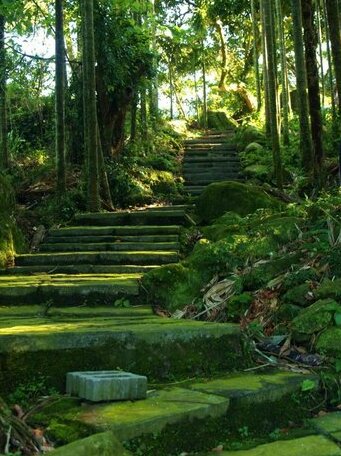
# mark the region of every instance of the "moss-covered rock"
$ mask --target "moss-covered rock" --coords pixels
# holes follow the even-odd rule
[[[244,216],[254,212],[258,209],[263,208],[275,208],[279,209],[282,206],[278,200],[268,195],[261,187],[253,185],[249,185],[237,182],[226,181],[214,183],[206,187],[200,196],[197,203],[197,211],[202,223],[209,223],[229,211],[234,212],[241,216]]]
[[[276,314],[277,321],[278,320],[284,322],[290,322],[296,317],[299,315],[302,309],[301,307],[296,305],[290,304],[284,304],[279,307],[279,308]]]
[[[331,299],[325,299],[323,300],[319,300],[309,307],[303,310],[292,322],[292,328],[294,333],[309,334],[313,334],[322,330],[332,323],[333,319],[334,312],[341,312],[341,306],[335,301]]]
[[[332,249],[332,250],[328,256],[328,262],[330,267],[330,271],[331,275],[337,277],[341,277],[341,251],[340,247]]]
[[[239,150],[242,151],[250,144],[253,143],[257,143],[261,145],[265,145],[266,141],[266,139],[264,133],[256,127],[251,125],[247,126],[239,129],[236,136],[236,140],[238,147]]]
[[[207,120],[208,128],[215,129],[222,131],[234,129],[236,128],[238,124],[234,120],[227,117],[227,114],[223,111],[210,111],[210,109],[207,113]]]
[[[207,238],[213,241],[218,241],[225,238],[230,234],[241,232],[241,224],[242,218],[237,214],[233,212],[226,212],[223,216],[219,217],[215,222],[215,223],[202,229],[203,232]]]
[[[309,294],[311,290],[309,283],[304,283],[294,287],[288,291],[283,295],[283,301],[287,303],[294,304],[304,307],[308,306],[311,302]]]
[[[268,180],[270,172],[269,168],[265,165],[259,164],[250,164],[243,169],[243,173],[247,178],[252,179],[256,179],[262,182],[266,182]]]
[[[316,347],[319,352],[337,358],[341,359],[341,328],[333,327],[334,328],[329,328],[324,331],[320,336],[316,344]]]
[[[79,440],[57,449],[52,453],[56,456],[120,456],[128,456],[132,454],[126,450],[116,438],[112,432],[107,432],[96,434],[81,440]]]
[[[337,278],[339,279],[331,280],[327,279],[323,281],[321,285],[318,289],[317,292],[317,296],[322,299],[329,298],[330,298],[334,299],[341,303],[341,278]]]

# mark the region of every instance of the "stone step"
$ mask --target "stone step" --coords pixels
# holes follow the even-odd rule
[[[184,161],[188,158],[195,158],[195,157],[199,158],[203,157],[210,158],[217,158],[224,157],[222,158],[235,157],[239,154],[235,151],[228,151],[224,150],[218,151],[194,150],[192,151],[187,151],[185,155],[184,156]]]
[[[218,177],[210,177],[212,178],[207,177],[199,178],[195,178],[191,179],[191,181],[187,180],[184,184],[187,191],[187,186],[195,185],[198,186],[206,186],[212,183],[216,182],[232,180],[237,180],[241,177],[240,176],[237,172],[233,172],[229,173],[225,173],[224,176]]]
[[[303,381],[316,377],[286,372],[273,372],[257,374],[243,373],[226,376],[200,383],[185,384],[180,387],[168,387],[149,391],[146,400],[131,402],[116,402],[93,405],[70,399],[62,398],[58,410],[67,409],[68,424],[71,425],[70,416],[76,428],[84,426],[94,433],[111,430],[134,454],[147,455],[166,455],[200,451],[216,446],[218,442],[228,439],[242,429],[246,428],[251,433],[257,430],[261,432],[270,432],[293,421],[300,422],[310,413],[299,404],[296,398],[300,393]],[[46,422],[57,421],[62,425],[64,416],[55,412],[53,407],[47,405],[42,413]]]
[[[42,316],[38,306],[32,307],[0,307],[0,394],[5,394],[16,389],[24,381],[30,384],[39,374],[45,378],[48,385],[65,392],[66,372],[90,370],[114,370],[119,369],[147,376],[150,382],[165,382],[197,375],[202,376],[214,372],[230,371],[246,364],[246,358],[243,352],[244,342],[239,326],[234,324],[209,323],[163,318],[155,316],[150,308],[141,307],[117,308],[110,306],[105,308],[89,307],[52,308],[49,316]]]
[[[261,445],[253,449],[240,451],[224,451],[218,454],[222,456],[302,456],[306,455],[313,456],[341,456],[341,449],[336,443],[321,435],[312,435],[291,440],[283,440]],[[213,455],[217,453],[209,453]]]
[[[195,144],[225,144],[223,143],[229,144],[229,143],[231,136],[222,136],[216,135],[218,136],[204,136],[196,138],[186,140],[184,144],[185,146]]]
[[[235,156],[227,157],[220,157],[210,158],[201,156],[195,157],[186,157],[185,155],[184,159],[183,164],[200,163],[210,163],[208,164],[215,163],[215,164],[222,163],[227,163],[235,161],[240,161],[239,157]]]
[[[198,151],[205,151],[209,152],[216,151],[232,151],[236,152],[238,150],[236,145],[223,143],[221,144],[210,144],[204,143],[202,144],[199,143],[195,144],[185,145],[185,154],[190,153],[197,150]]]
[[[115,300],[123,297],[132,299],[138,296],[139,290],[139,286],[138,281],[142,274],[87,274],[68,276],[70,275],[41,274],[43,275],[9,276],[0,276],[0,306],[32,304],[42,304],[50,302],[53,305],[69,306],[67,305],[114,305]]]
[[[164,251],[131,251],[129,252],[84,252],[66,253],[26,254],[17,256],[15,261],[17,266],[27,266],[50,265],[54,266],[67,265],[92,264],[101,265],[145,265],[166,264],[176,262],[178,261],[178,254],[172,251],[168,252]]]
[[[178,251],[181,245],[177,242],[128,242],[100,243],[96,242],[90,243],[83,243],[85,242],[75,243],[68,242],[66,243],[55,243],[57,244],[49,243],[42,244],[38,247],[40,252],[107,252],[111,251],[116,252],[122,251],[126,252],[135,251],[149,251],[153,250],[162,251]]]
[[[77,265],[49,265],[27,266],[17,266],[2,270],[0,270],[0,275],[30,275],[38,273],[61,274],[118,274],[145,273],[161,266],[159,265],[104,265],[82,264]]]
[[[100,226],[143,225],[149,224],[152,225],[184,225],[188,224],[188,220],[185,211],[181,210],[167,211],[169,210],[141,211],[132,211],[130,212],[126,211],[111,213],[90,213],[76,214],[74,218],[74,224],[83,226],[85,225]]]
[[[240,161],[239,159],[235,159],[227,162],[219,162],[211,161],[201,162],[203,161],[197,162],[199,163],[193,162],[183,163],[183,167],[182,167],[184,172],[194,170],[202,171],[203,170],[216,170],[227,169],[231,167],[240,167]]]
[[[78,236],[133,236],[156,235],[179,235],[181,227],[179,225],[151,226],[142,226],[74,226],[56,229],[51,229],[48,234],[48,236],[55,237]]]
[[[192,178],[199,178],[201,179],[206,177],[211,178],[219,177],[223,177],[232,173],[233,174],[237,173],[241,170],[239,166],[235,166],[233,167],[220,167],[220,169],[215,168],[213,169],[202,169],[186,170],[186,172],[184,172],[184,176],[185,180]]]
[[[119,242],[124,243],[164,243],[177,242],[180,237],[177,235],[152,235],[130,236],[131,235],[123,236],[99,235],[89,236],[85,235],[77,236],[54,236],[48,235],[44,240],[44,244],[69,243],[115,243]]]

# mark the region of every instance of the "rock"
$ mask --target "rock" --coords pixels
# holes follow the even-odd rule
[[[303,307],[310,306],[308,305],[312,302],[308,300],[309,297],[310,287],[308,283],[304,283],[294,287],[290,290],[285,293],[283,297],[283,301],[287,303],[299,305],[299,306]]]
[[[226,212],[231,211],[241,216],[245,216],[256,211],[258,208],[271,208],[278,209],[282,206],[278,200],[270,196],[259,186],[243,184],[244,183],[226,181],[214,183],[206,187],[199,197],[197,204],[197,211],[202,223],[209,223],[222,215]]]
[[[341,303],[341,278],[337,278],[339,279],[331,280],[327,279],[323,281],[321,285],[318,289],[317,292],[317,296],[322,299],[327,298],[331,298],[336,300]]]
[[[326,330],[322,333],[318,339],[316,346],[318,352],[337,358],[341,358],[341,328],[333,327],[335,328],[330,328]]]
[[[257,164],[252,164],[248,166],[246,166],[243,170],[243,174],[244,172],[245,176],[251,179],[257,179],[261,181],[266,181],[269,176],[270,172],[269,168],[265,165]]]
[[[126,450],[116,438],[112,432],[104,432],[102,433],[98,433],[84,439],[76,441],[53,451],[53,455],[58,456],[119,456],[128,456],[132,454]]]
[[[245,147],[245,152],[256,151],[258,151],[263,150],[263,146],[260,144],[256,142],[251,142],[253,143],[248,144],[246,148]]]
[[[264,133],[256,127],[249,124],[248,126],[240,128],[237,133],[236,138],[237,143],[238,147],[238,150],[243,151],[249,144],[253,143],[257,143],[261,145],[265,145],[266,139]]]
[[[236,122],[232,119],[228,118],[225,112],[223,111],[208,111],[207,114],[207,118],[208,128],[215,129],[222,131],[234,129],[238,126],[237,122]]]
[[[341,312],[341,307],[338,303],[331,299],[326,299],[324,300],[320,300],[315,303],[309,307],[303,310],[292,322],[292,328],[294,332],[306,334],[312,334],[320,331],[327,327],[333,320],[333,316],[335,312]]]

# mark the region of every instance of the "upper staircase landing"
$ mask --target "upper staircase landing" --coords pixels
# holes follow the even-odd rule
[[[236,146],[230,142],[233,136],[234,130],[224,133],[219,133],[212,131],[205,135],[197,138],[190,139],[185,142],[185,152],[183,162],[183,173],[185,181],[185,186],[188,192],[194,196],[199,195],[206,186],[214,182],[228,180],[238,180],[241,178],[240,173],[240,162]]]

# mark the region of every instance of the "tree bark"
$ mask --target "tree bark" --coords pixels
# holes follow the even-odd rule
[[[56,136],[56,157],[57,179],[57,191],[59,195],[63,195],[66,190],[66,175],[65,152],[65,55],[64,34],[63,25],[64,27],[63,12],[63,0],[55,0],[55,45],[56,63],[55,86]]]
[[[321,170],[323,159],[322,126],[321,101],[320,96],[319,75],[317,59],[317,32],[314,21],[315,9],[312,0],[302,0],[302,15],[304,31],[304,36],[308,91],[310,116],[311,120],[311,128],[313,144],[314,166],[315,176],[317,180],[321,175]]]
[[[218,18],[215,22],[215,27],[217,31],[220,43],[221,54],[222,58],[221,65],[220,63],[221,73],[220,80],[218,86],[219,90],[226,92],[226,86],[225,84],[226,78],[228,74],[228,56],[226,40],[224,32],[223,25],[220,19]]]
[[[271,7],[271,0],[264,0],[264,14],[265,36],[265,41],[267,53],[268,82],[269,94],[269,110],[270,114],[271,136],[272,150],[273,156],[274,174],[279,188],[283,187],[282,166],[277,119],[276,73],[275,60],[274,37],[274,30],[273,25],[274,21],[272,16],[273,10]]]
[[[341,114],[341,42],[340,27],[339,6],[337,0],[326,0],[326,6],[330,37],[332,54],[333,60],[336,83],[338,94],[338,104],[339,114]]]
[[[84,40],[83,47],[83,59],[85,102],[84,110],[86,131],[85,130],[87,153],[87,163],[88,167],[87,180],[87,196],[88,210],[91,212],[96,212],[100,209],[99,186],[98,144],[97,137],[96,93],[95,56],[94,33],[94,0],[83,0],[83,22],[84,20],[83,35]]]
[[[261,92],[260,70],[259,65],[259,53],[258,49],[259,39],[259,30],[257,17],[256,10],[256,0],[251,0],[252,25],[253,35],[253,53],[254,69],[256,81],[257,105],[257,111],[260,111],[262,103]]]
[[[312,171],[313,159],[311,133],[309,119],[307,91],[307,78],[305,62],[304,47],[302,31],[302,21],[301,0],[291,0],[293,24],[293,32],[295,56],[296,78],[296,82],[298,98],[298,105],[300,129],[300,145],[302,165],[306,171]]]
[[[8,151],[7,130],[7,89],[6,85],[7,75],[6,56],[5,43],[5,17],[2,15],[0,15],[0,169],[5,170],[9,169],[9,155]]]
[[[268,81],[267,54],[265,32],[264,6],[264,0],[260,0],[260,9],[262,29],[262,42],[263,64],[263,81],[264,89],[265,111],[265,121],[266,137],[269,142],[271,141],[271,125],[269,103],[269,90]]]

